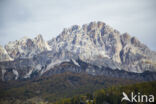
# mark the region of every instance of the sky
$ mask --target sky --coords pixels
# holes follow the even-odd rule
[[[67,28],[71,26],[76,24],[81,25],[88,23],[92,21],[102,21],[114,28],[118,30],[122,33],[128,32],[132,36],[137,37],[140,41],[148,46],[152,50],[156,51],[156,0],[0,0],[0,45],[4,45],[11,41],[19,40],[21,38],[25,36],[32,38],[38,35],[38,34],[42,34],[45,40],[49,40],[59,35],[63,29],[63,28]]]

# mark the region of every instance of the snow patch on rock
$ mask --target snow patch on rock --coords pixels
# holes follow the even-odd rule
[[[54,66],[61,64],[63,62],[67,62],[71,61],[67,59],[65,60],[57,60],[54,62],[52,62],[52,63],[48,65],[46,69],[41,71],[41,75],[48,71],[49,70],[53,68],[54,68]]]
[[[15,80],[17,80],[19,76],[18,71],[13,69],[13,73],[16,75]]]
[[[0,70],[2,71],[2,81],[5,81],[4,76],[6,72],[6,70],[4,69]]]
[[[29,72],[23,77],[26,78],[30,78],[31,73],[32,75],[33,69],[29,70]]]
[[[74,64],[80,67],[79,63],[75,60],[73,59],[71,59]]]

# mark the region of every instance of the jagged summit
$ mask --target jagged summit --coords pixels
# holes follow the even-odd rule
[[[57,52],[61,51],[63,52],[64,50],[72,52],[80,57],[84,60],[94,60],[95,58],[96,57],[107,58],[122,65],[124,67],[121,67],[125,69],[128,71],[137,72],[141,72],[144,70],[149,70],[153,69],[153,66],[148,65],[148,69],[145,63],[143,66],[141,61],[146,60],[152,60],[154,63],[152,64],[155,64],[155,59],[151,57],[156,57],[155,52],[150,51],[150,49],[136,38],[135,37],[131,37],[128,33],[125,33],[121,34],[118,30],[114,29],[105,23],[103,22],[90,22],[92,23],[81,25],[83,26],[74,25],[69,28],[64,29],[61,33],[60,35],[53,39],[48,42],[49,44],[52,48],[52,50],[56,50]]]
[[[15,59],[18,58],[28,58],[32,57],[32,56],[40,53],[44,51],[50,50],[50,49],[46,41],[45,42],[42,36],[43,35],[38,34],[40,35],[37,36],[33,39],[27,37],[23,37],[21,40],[17,40],[12,42],[9,42],[6,46],[5,44],[5,48],[10,56],[11,57]]]
[[[130,34],[126,33],[121,34],[118,30],[114,29],[110,26],[103,22],[92,22],[87,24],[81,25],[83,26],[74,25],[69,28],[65,28],[57,37],[52,39],[47,42],[43,39],[42,35],[39,35],[33,39],[27,38],[12,42],[9,42],[6,46],[5,44],[5,49],[8,54],[11,58],[16,59],[12,62],[8,63],[0,63],[0,69],[3,69],[3,74],[8,73],[7,69],[12,69],[17,79],[20,76],[20,78],[27,78],[31,77],[34,73],[38,73],[37,75],[41,76],[47,74],[52,74],[64,72],[66,71],[79,72],[83,71],[93,75],[106,74],[107,72],[104,68],[109,68],[113,70],[117,69],[127,71],[127,72],[142,73],[146,71],[156,71],[156,52],[150,50],[147,46],[142,43],[135,37],[131,37]],[[70,65],[66,68],[58,66],[63,64],[61,63],[68,63],[76,65],[76,67],[70,66]],[[53,70],[57,65],[59,70]],[[85,63],[85,67],[81,62]],[[18,73],[22,73],[21,75],[17,74]],[[24,58],[27,60],[22,60]]]
[[[40,34],[38,35],[33,39],[39,41],[44,41],[43,36]]]
[[[87,24],[81,25],[83,26],[75,25],[74,25],[68,28],[64,28],[62,32],[60,33],[62,34],[66,34],[72,32],[77,32],[81,30],[82,31],[85,33],[97,30],[100,30],[101,28],[101,32],[104,32],[105,29],[105,32],[115,32],[119,33],[119,31],[118,31],[115,29],[114,29],[108,25],[106,25],[106,23],[99,21],[97,22],[91,22]]]

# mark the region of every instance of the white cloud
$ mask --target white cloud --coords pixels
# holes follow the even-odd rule
[[[47,1],[39,0],[0,0],[0,18],[1,16],[0,23],[0,44],[4,45],[10,40],[14,40],[19,39],[24,36],[28,36],[33,37],[40,33],[43,35],[46,40],[56,36],[61,32],[63,28],[68,27],[72,25],[77,24],[81,25],[93,21],[101,21],[105,22],[114,28],[122,32],[129,32],[133,36],[135,36],[144,43],[148,45],[151,49],[156,50],[155,44],[156,44],[155,38],[156,28],[155,30],[156,20],[156,15],[155,11],[156,7],[156,3],[155,0],[45,0]]]

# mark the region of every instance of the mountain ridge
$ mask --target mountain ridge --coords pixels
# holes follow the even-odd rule
[[[137,66],[133,64],[139,64],[143,63],[140,61],[149,60],[153,60],[155,65],[156,57],[156,53],[150,50],[146,45],[142,44],[139,40],[134,37],[131,37],[128,33],[120,34],[120,32],[114,29],[102,22],[91,22],[91,23],[83,25],[81,27],[77,25],[72,26],[71,28],[65,29],[62,31],[60,35],[48,42],[51,47],[53,48],[52,50],[60,51],[64,51],[65,49],[74,53],[75,53],[84,60],[91,59],[89,58],[100,56],[106,58],[108,58],[113,61],[127,66],[127,64],[130,65],[129,68],[124,68],[122,67],[120,68],[127,69],[127,71],[139,72],[143,72],[139,69],[141,68],[134,67],[132,66]],[[135,60],[140,60],[136,63],[134,63]],[[134,69],[135,70],[130,70],[130,69]]]
[[[2,79],[6,79],[5,78],[5,74],[9,72],[10,79],[14,79],[13,75],[18,79],[22,74],[22,78],[29,78],[36,71],[40,77],[45,73],[53,69],[55,66],[60,65],[64,62],[68,61],[69,62],[72,60],[75,64],[79,65],[76,60],[80,60],[86,63],[100,67],[98,70],[94,70],[92,74],[96,74],[103,67],[107,67],[114,70],[116,69],[136,73],[142,73],[148,71],[156,72],[156,52],[150,50],[147,46],[142,43],[136,38],[131,36],[127,33],[121,34],[118,30],[114,29],[108,25],[103,22],[90,22],[89,24],[85,24],[81,26],[75,25],[69,28],[65,28],[57,37],[50,40],[46,42],[41,35],[39,35],[33,39],[28,38],[24,38],[18,41],[11,42],[5,45],[5,49],[10,57],[14,59],[14,61],[6,62],[0,62],[1,75],[0,75]],[[85,70],[92,71],[92,67]],[[70,71],[75,70],[74,68]],[[10,69],[13,71],[8,71]],[[6,78],[8,78],[7,74]]]
[[[30,58],[36,54],[38,54],[44,51],[46,51],[50,50],[50,48],[47,43],[46,40],[45,42],[41,34],[38,35],[33,39],[27,37],[23,37],[22,39],[11,42],[10,42],[4,46],[6,50],[10,56],[11,57],[14,59],[19,58]]]

